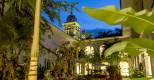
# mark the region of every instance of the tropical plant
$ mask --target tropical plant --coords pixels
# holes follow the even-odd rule
[[[102,53],[102,61],[108,62],[109,64],[107,67],[107,71],[109,74],[109,80],[121,80],[122,79],[119,66],[118,66],[120,61],[124,58],[127,58],[125,57],[120,57],[122,56],[122,52],[120,55],[119,52],[115,52],[108,56],[105,56],[105,51],[109,49],[107,48],[111,48],[110,47],[120,41],[116,39],[111,43],[112,42],[105,42],[104,45],[105,45],[104,48],[105,48],[103,52]]]
[[[28,53],[26,54],[28,58],[27,57],[26,61],[22,61],[25,63],[21,65],[23,65],[24,65],[25,71],[24,71],[26,75],[24,76],[27,77],[27,71],[29,60],[30,55],[28,54],[30,50],[30,45],[31,47],[32,40],[31,36],[33,31],[33,25],[34,17],[33,19],[35,7],[35,0],[7,0],[9,1],[2,0],[2,3],[3,7],[1,7],[1,11],[0,12],[2,15],[0,15],[0,52],[1,53],[0,55],[1,59],[0,66],[1,78],[6,80],[12,78],[10,79],[14,79],[18,78],[14,75],[16,75],[16,70],[18,65],[20,65],[18,62],[18,59],[20,55],[24,55],[24,53]],[[48,29],[49,26],[44,26],[46,27],[48,27],[44,29]],[[45,24],[41,22],[41,25],[45,25]],[[54,6],[52,5],[47,5],[50,6]],[[67,5],[62,5],[65,6],[67,7]],[[57,18],[58,17],[53,17],[55,18]],[[62,2],[57,2],[60,3]],[[43,20],[42,18],[41,21]],[[52,1],[54,0],[50,0]],[[57,9],[59,9],[58,7]],[[53,16],[53,14],[51,15]],[[34,30],[36,30],[35,28]],[[42,31],[42,28],[41,29]]]
[[[109,76],[110,76],[109,80],[122,80],[122,79],[119,68],[115,65],[111,65],[107,67],[107,71],[109,72]]]
[[[40,80],[45,79],[45,73],[47,69],[43,66],[40,65],[42,64],[39,64],[37,69],[38,73],[37,76],[38,74],[37,79]]]
[[[75,68],[75,62],[77,58],[77,54],[79,54],[78,47],[76,46],[72,46],[68,44],[64,44],[64,45],[60,47],[57,49],[57,54],[56,52],[57,55],[56,64],[55,64],[53,69],[52,72],[52,76],[53,76],[57,79],[63,79],[61,78],[66,79],[71,77],[75,77],[75,70],[74,72]],[[63,74],[63,78],[62,76]]]
[[[26,61],[22,60],[22,65],[18,60],[20,55],[24,55],[26,53],[27,57],[30,55],[28,54],[30,49],[29,47],[30,45],[32,25],[31,22],[31,17],[24,17],[28,15],[29,11],[27,11],[27,15],[24,10],[20,10],[24,13],[23,14],[17,11],[19,10],[14,7],[16,6],[8,8],[10,9],[7,10],[9,11],[5,11],[5,15],[1,16],[0,21],[0,42],[1,40],[0,47],[0,53],[1,61],[0,59],[1,67],[0,65],[1,70],[0,70],[3,77],[1,77],[2,80],[5,79],[5,80],[12,79],[16,79],[25,78],[25,75],[27,71],[27,67],[29,66],[25,66],[28,64],[28,58]],[[23,68],[25,74],[20,74],[20,78],[18,75],[18,70],[20,67]],[[26,59],[26,56],[25,57]]]
[[[40,21],[39,23],[40,19],[41,5],[41,0],[37,0],[36,3],[35,12],[34,31],[33,41],[32,45],[31,54],[31,59],[29,73],[28,80],[34,80],[32,79],[36,80],[37,78],[36,73],[37,75],[37,65],[38,59],[39,45],[39,31]],[[46,5],[43,5],[43,9],[49,16],[50,14],[50,19],[53,20],[51,19],[58,18],[56,19],[60,20],[59,17],[54,9],[57,9],[62,7],[65,6],[64,8],[67,9],[68,8],[65,8],[67,6],[60,4],[56,4],[56,2],[51,0],[45,0],[42,2]],[[51,4],[48,4],[49,3]]]
[[[138,78],[145,77],[144,71],[141,70],[141,71],[138,69],[133,69],[132,74],[131,72],[131,77],[134,78]]]
[[[139,34],[140,34],[140,38],[131,39],[125,40],[116,44],[115,44],[107,50],[106,49],[105,54],[106,56],[110,55],[115,52],[122,51],[127,52],[129,55],[134,56],[138,55],[138,49],[142,48],[146,48],[149,54],[149,55],[153,57],[153,51],[154,51],[153,47],[154,41],[153,41],[150,39],[145,39],[143,38],[147,38],[146,34],[151,34],[154,30],[154,23],[153,21],[154,17],[153,12],[148,12],[147,10],[139,11],[141,12],[136,12],[131,8],[127,8],[120,10],[113,6],[108,6],[106,7],[97,9],[91,8],[84,8],[84,11],[91,16],[97,19],[105,22],[111,25],[116,25],[120,24],[124,25],[128,27],[130,27]],[[150,38],[149,36],[148,38]]]
[[[139,53],[139,49],[144,48],[146,48],[149,54],[149,55],[153,57],[153,40],[152,42],[151,37],[147,36],[147,34],[151,34],[154,29],[154,25],[152,18],[153,20],[153,12],[148,12],[145,10],[139,12],[135,12],[132,8],[128,8],[120,10],[118,10],[113,6],[107,6],[109,7],[101,8],[102,9],[86,8],[84,9],[88,14],[97,19],[104,21],[109,24],[114,25],[121,24],[125,26],[133,28],[140,36],[139,38],[132,39],[128,39],[117,43],[108,48],[105,52],[105,56],[109,56],[114,54],[116,52],[123,51],[121,52],[126,52],[131,56],[137,56]],[[143,39],[145,38],[150,38],[148,39]],[[143,28],[138,28],[141,27]],[[148,44],[145,44],[146,43]]]

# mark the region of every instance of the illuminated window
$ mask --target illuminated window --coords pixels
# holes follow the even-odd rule
[[[85,50],[86,54],[89,55],[93,55],[94,52],[94,48],[91,46],[87,46]]]

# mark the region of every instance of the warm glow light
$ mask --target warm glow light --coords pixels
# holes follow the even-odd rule
[[[85,75],[89,74],[88,73],[87,68],[88,70],[88,63],[86,63],[85,66]]]
[[[80,64],[78,63],[76,63],[76,73],[79,74],[80,74]]]
[[[124,76],[129,76],[129,66],[128,62],[121,61],[119,64],[120,66],[121,75]]]
[[[100,48],[100,55],[102,53],[105,48],[105,45],[101,45]]]
[[[92,69],[92,65],[93,64],[89,63],[89,69]]]
[[[101,70],[106,70],[106,66],[101,66]]]
[[[86,63],[85,66],[85,75],[89,74],[88,73],[88,69],[93,69],[93,65],[90,63]]]
[[[79,74],[81,74],[82,67],[80,63],[79,66],[80,67],[79,70]]]
[[[85,50],[86,54],[89,55],[93,54],[94,52],[94,48],[90,46],[87,46]]]

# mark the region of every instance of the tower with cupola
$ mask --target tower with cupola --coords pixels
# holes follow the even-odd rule
[[[66,21],[63,26],[64,26],[64,32],[71,36],[72,37],[78,40],[80,40],[80,26],[78,22],[77,23],[77,19],[75,15],[71,12],[70,16],[69,14],[68,16],[66,20]]]

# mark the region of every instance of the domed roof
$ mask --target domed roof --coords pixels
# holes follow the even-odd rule
[[[67,22],[70,22],[77,21],[77,19],[75,15],[71,14],[67,17]]]

